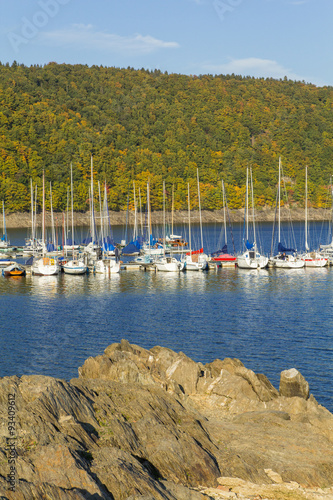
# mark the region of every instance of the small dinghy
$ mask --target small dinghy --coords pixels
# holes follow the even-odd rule
[[[25,276],[26,272],[25,268],[21,265],[17,263],[15,263],[3,268],[2,273],[5,276]]]

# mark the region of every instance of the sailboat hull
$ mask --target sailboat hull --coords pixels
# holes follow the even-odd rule
[[[72,260],[63,265],[63,270],[65,274],[76,275],[81,275],[86,274],[87,270],[87,266],[82,261],[78,261]]]
[[[279,268],[286,269],[296,269],[303,268],[304,266],[304,262],[301,258],[295,257],[291,255],[286,255],[284,258],[280,255],[279,255],[269,260],[269,267]]]
[[[94,272],[98,274],[105,274],[109,273],[113,274],[115,273],[119,273],[121,268],[119,260],[117,263],[115,259],[103,259],[105,260],[100,260],[96,262],[94,268]]]
[[[246,252],[240,256],[237,257],[237,265],[239,268],[246,269],[260,269],[265,268],[268,264],[268,258],[259,254],[254,255],[256,256],[251,256],[250,252]]]
[[[305,267],[325,267],[328,263],[328,259],[321,256],[315,252],[311,252],[302,256],[302,259],[304,262]]]
[[[189,271],[203,271],[208,270],[208,259],[206,255],[204,254],[197,254],[195,255],[186,255],[185,261],[184,264],[184,270]]]
[[[166,257],[159,260],[155,262],[155,266],[158,271],[165,272],[177,272],[182,270],[184,265],[179,261],[177,259],[173,258]]]
[[[32,274],[35,275],[49,276],[58,274],[60,270],[60,267],[58,263],[55,259],[45,258],[41,258],[36,261],[32,266]]]

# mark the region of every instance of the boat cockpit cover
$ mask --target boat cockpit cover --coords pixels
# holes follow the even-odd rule
[[[296,250],[291,248],[285,248],[280,242],[278,245],[278,252],[282,252],[280,253],[287,252],[296,252]]]
[[[226,254],[228,253],[227,244],[225,244],[222,249],[214,252],[213,251],[211,255],[212,257],[217,256],[221,254]]]
[[[128,245],[123,248],[122,253],[125,254],[129,254],[138,253],[140,250],[140,242],[137,240],[133,240],[135,241],[131,241]]]

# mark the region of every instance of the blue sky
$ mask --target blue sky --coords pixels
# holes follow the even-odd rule
[[[45,64],[49,62],[111,66],[156,69],[175,73],[192,74],[236,74],[280,78],[286,76],[293,80],[304,80],[320,86],[333,84],[332,50],[333,46],[333,0],[10,0],[0,0],[1,9],[0,24],[0,59],[2,63],[17,61],[26,65]]]

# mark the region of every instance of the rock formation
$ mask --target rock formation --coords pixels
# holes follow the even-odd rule
[[[297,370],[293,369],[282,372],[279,392],[275,389],[265,376],[246,369],[239,360],[226,358],[206,365],[196,363],[184,354],[160,346],[147,350],[123,340],[118,344],[113,344],[106,349],[103,355],[88,359],[79,370],[79,378],[68,382],[43,376],[7,377],[0,379],[1,445],[0,454],[0,497],[10,499],[150,499],[197,500],[207,498],[265,498],[333,498],[333,415],[317,403],[309,391],[308,384]],[[8,489],[8,394],[15,394],[16,413],[15,418],[16,479],[15,492]]]

